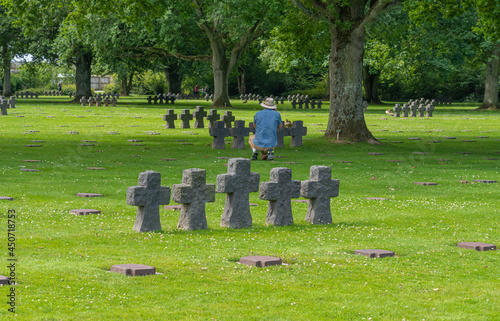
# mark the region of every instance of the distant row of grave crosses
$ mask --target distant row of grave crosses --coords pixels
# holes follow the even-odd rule
[[[159,94],[156,96],[148,96],[147,100],[149,105],[153,104],[152,103],[156,105],[159,103],[161,106],[165,101],[165,104],[169,104],[169,100],[170,102],[170,104],[174,104],[175,100],[178,99],[179,95],[175,94],[167,93],[163,93],[165,94]]]
[[[105,106],[103,107],[111,106],[115,107],[117,103],[117,99],[118,98],[114,97],[110,100],[108,96],[104,96],[104,100],[101,96],[96,96],[95,98],[91,96],[87,98],[87,97],[83,96],[80,100],[81,106],[94,106],[98,107]]]
[[[321,100],[310,99],[308,95],[295,94],[297,95],[289,95],[285,98],[286,97],[280,96],[274,97],[273,95],[267,96],[282,104],[284,104],[285,99],[292,104],[292,109],[307,109],[311,108],[312,110],[316,108],[321,109],[322,104]],[[246,101],[250,100],[253,101],[259,101],[259,104],[263,102],[266,97],[260,95],[254,94],[242,94],[239,99]]]
[[[166,121],[166,129],[175,129],[175,120],[181,120],[181,128],[190,128],[190,121],[195,119],[194,128],[204,128],[204,119],[208,120],[209,135],[213,137],[212,149],[226,149],[224,139],[227,137],[233,137],[232,149],[245,149],[245,137],[249,136],[250,132],[255,133],[255,130],[251,121],[248,128],[245,127],[245,121],[239,120],[235,120],[235,116],[232,115],[232,111],[225,111],[224,115],[218,114],[216,109],[211,109],[209,113],[205,111],[203,106],[197,106],[195,111],[191,115],[189,109],[183,109],[179,115],[172,109],[168,109],[166,114],[163,116],[163,120]],[[290,147],[294,147],[303,146],[302,137],[307,135],[307,127],[303,127],[303,121],[294,121],[290,129],[284,126],[278,130],[277,135],[278,143],[277,147],[285,148],[284,137],[291,136]]]
[[[140,172],[138,185],[127,188],[126,204],[138,207],[135,223],[133,229],[138,232],[161,231],[161,225],[158,206],[169,204],[171,192],[173,201],[181,204],[181,210],[177,228],[185,230],[208,229],[205,208],[205,203],[215,201],[215,193],[226,193],[226,199],[220,225],[224,227],[235,228],[247,228],[252,226],[252,218],[249,206],[249,193],[258,191],[260,199],[269,201],[266,219],[266,225],[284,226],[293,224],[291,199],[301,197],[310,199],[305,220],[313,224],[328,224],[332,223],[330,199],[339,195],[339,179],[331,179],[331,168],[326,166],[310,166],[310,179],[305,181],[292,180],[292,170],[284,167],[270,169],[270,181],[259,183],[261,174],[250,172],[250,160],[243,158],[233,158],[228,161],[227,174],[217,175],[217,187],[213,184],[206,184],[206,170],[195,168],[183,170],[182,183],[173,185],[171,189],[165,186],[161,186],[161,174],[153,171]]]
[[[422,117],[426,116],[429,117],[433,117],[433,113],[436,104],[436,100],[434,99],[431,100],[423,98],[419,100],[410,100],[407,104],[403,104],[403,107],[399,104],[395,104],[395,106],[393,109],[394,117],[418,117]]]

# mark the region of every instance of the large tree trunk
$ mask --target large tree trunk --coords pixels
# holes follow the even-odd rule
[[[183,78],[180,72],[179,64],[177,63],[170,63],[169,65],[164,67],[164,72],[167,84],[168,90],[168,92],[172,93],[177,94],[182,92],[182,78]]]
[[[499,99],[498,94],[499,69],[500,65],[500,45],[497,45],[493,50],[490,58],[486,64],[485,90],[483,102],[479,109],[500,109]]]
[[[225,47],[221,40],[213,40],[211,45],[213,54],[212,63],[214,78],[214,99],[211,108],[224,107],[232,107],[229,100],[228,91],[228,84],[230,68],[229,67],[229,62],[225,54]]]
[[[125,75],[119,76],[120,88],[120,95],[125,96],[129,96],[132,88],[134,74],[133,72],[127,77],[127,75]]]
[[[363,66],[363,86],[365,93],[364,99],[369,103],[379,103],[381,102],[378,95],[378,91],[380,76],[380,72],[377,71],[376,73],[370,72],[371,71],[369,66]]]
[[[10,71],[11,63],[10,56],[8,52],[8,48],[5,44],[3,47],[2,57],[3,59],[3,96],[7,97],[12,95],[11,84],[11,75]]]
[[[91,86],[91,70],[92,54],[90,51],[86,51],[75,57],[76,61],[75,65],[76,67],[75,82],[76,80],[76,91],[74,101],[79,102],[82,96],[88,97],[92,95]]]
[[[326,130],[325,136],[330,137],[335,137],[339,134],[340,139],[356,142],[377,142],[367,127],[365,122],[363,110],[362,78],[363,58],[363,49],[365,33],[365,28],[358,28],[354,30],[341,30],[332,24],[330,25],[331,45],[331,52],[329,64],[330,109],[329,118]]]
[[[240,95],[246,94],[247,89],[246,91],[245,73],[245,69],[241,66],[239,66],[238,69],[238,73],[237,80],[238,90]]]

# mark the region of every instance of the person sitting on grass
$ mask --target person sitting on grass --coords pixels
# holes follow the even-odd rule
[[[255,135],[251,135],[249,138],[249,144],[252,148],[253,151],[252,160],[258,160],[258,151],[261,151],[261,160],[274,160],[274,153],[273,155],[274,148],[277,144],[277,130],[282,128],[281,114],[277,111],[277,107],[272,98],[266,98],[264,102],[260,104],[264,109],[256,113],[254,117],[253,124],[255,131]]]

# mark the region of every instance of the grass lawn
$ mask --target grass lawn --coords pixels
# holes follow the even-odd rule
[[[459,104],[437,107],[432,118],[393,118],[384,113],[392,104],[370,106],[365,115],[370,131],[384,144],[337,144],[322,136],[328,117],[328,103],[320,110],[291,110],[290,102],[278,106],[283,119],[302,120],[309,130],[302,147],[289,148],[290,137],[285,138],[286,148],[275,150],[275,162],[252,161],[252,171],[260,173],[261,182],[268,181],[271,167],[287,167],[293,170],[292,180],[308,180],[311,165],[324,165],[332,167],[332,178],[340,179],[340,196],[331,200],[333,223],[329,225],[311,225],[304,220],[308,203],[292,202],[295,225],[286,227],[265,227],[267,201],[260,200],[257,193],[250,194],[253,227],[236,230],[219,227],[225,196],[217,193],[215,202],[206,205],[209,230],[181,231],[176,229],[179,213],[159,207],[163,231],[151,233],[132,232],[137,207],[126,205],[126,189],[137,184],[139,173],[146,170],[160,171],[164,187],[181,183],[182,171],[189,168],[206,169],[208,183],[215,184],[217,175],[227,173],[226,160],[217,157],[251,157],[251,150],[212,150],[208,129],[166,129],[162,116],[170,106],[147,105],[145,97],[120,98],[118,107],[84,107],[69,103],[66,97],[20,99],[16,109],[8,109],[8,116],[0,116],[0,196],[14,197],[13,201],[0,200],[3,264],[0,268],[0,275],[7,275],[10,251],[16,258],[15,311],[19,320],[423,320],[500,320],[500,251],[482,252],[457,248],[456,243],[466,241],[500,244],[500,189],[498,183],[484,184],[473,180],[499,180],[500,136],[500,113],[490,111],[472,111],[479,105]],[[127,263],[155,265],[158,275],[143,277],[126,277],[109,271],[112,265]],[[240,256],[265,255],[282,257],[285,266],[257,268],[238,264]],[[254,113],[260,109],[257,102],[241,103],[238,99],[231,110],[238,120],[252,121]],[[396,257],[375,260],[354,254],[354,249],[394,250]],[[0,320],[13,319],[8,304],[9,286],[1,286]],[[7,247],[8,210],[15,210],[15,249]],[[176,112],[202,104],[208,110],[209,102],[180,100],[175,103]],[[69,213],[70,209],[101,209],[100,215],[76,216]],[[74,194],[83,192],[104,194],[99,198],[80,198]],[[436,182],[438,186],[420,186],[414,182]],[[39,169],[39,172],[25,172],[20,169]],[[91,170],[87,167],[101,167],[105,170]],[[390,200],[369,200],[371,196]],[[42,147],[25,147],[37,143]]]

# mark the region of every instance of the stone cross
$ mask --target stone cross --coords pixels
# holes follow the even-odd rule
[[[101,96],[97,96],[99,97],[96,97],[95,101],[96,107],[101,107],[101,104],[102,100]]]
[[[422,102],[418,107],[419,117],[424,117],[425,107],[425,106]]]
[[[315,109],[316,103],[314,99],[312,99],[310,103],[311,105],[311,109]]]
[[[231,146],[232,149],[245,149],[245,136],[249,136],[249,128],[245,128],[245,121],[241,120],[238,120],[234,122],[234,128],[230,128],[229,131],[229,136],[230,136],[234,138]]]
[[[91,96],[90,96],[88,100],[88,103],[89,107],[93,106],[95,102],[94,98]]]
[[[85,96],[82,96],[81,100],[80,98],[81,106],[85,106],[87,104],[87,100]]]
[[[9,105],[11,105],[8,107],[13,109],[16,108],[15,105],[17,102],[17,101],[15,96],[11,96],[9,100],[8,101]]]
[[[117,103],[117,98],[115,97],[113,97],[111,101],[111,106],[115,107]]]
[[[428,103],[430,104],[427,104],[425,111],[426,111],[426,116],[428,117],[432,117],[432,114],[434,109],[434,105],[432,103]]]
[[[240,228],[252,227],[252,217],[250,212],[249,197],[249,192],[258,192],[259,186],[260,174],[254,172],[250,172],[251,162],[249,159],[241,158],[232,158],[228,160],[228,169],[227,174],[222,174],[217,176],[217,185],[216,192],[221,193],[226,193],[226,197],[224,209],[220,224],[221,227]]]
[[[291,208],[291,198],[295,198],[300,197],[300,192],[301,182],[297,180],[291,180],[292,170],[284,167],[280,167],[276,168],[272,168],[270,174],[270,182],[262,182],[260,185],[260,199],[268,200],[269,202],[266,218],[266,225],[284,226],[293,224],[293,218]]]
[[[403,117],[408,117],[408,113],[409,109],[408,104],[403,104],[402,110],[403,114]]]
[[[401,108],[400,104],[395,104],[395,107],[393,109],[394,113],[394,117],[400,117]]]
[[[152,97],[150,96],[148,96],[147,101],[148,101],[148,105],[151,105]]]
[[[7,115],[7,110],[9,107],[8,101],[6,100],[0,100],[0,115]]]
[[[158,103],[158,98],[159,97],[155,96],[153,98],[153,104],[157,105]]]
[[[163,95],[161,94],[158,95],[159,103],[161,106],[163,103]]]
[[[214,137],[213,138],[212,149],[225,149],[225,143],[224,138],[229,136],[230,132],[229,133],[230,128],[225,128],[225,125],[223,121],[216,121],[213,126],[213,127],[209,129],[209,134]]]
[[[220,119],[220,115],[218,114],[216,109],[211,109],[209,112],[208,116],[205,118],[209,121],[209,125],[208,128],[212,128],[215,121],[218,121]]]
[[[191,114],[190,113],[189,109],[183,109],[181,114],[179,114],[179,119],[182,120],[181,127],[182,128],[190,128],[190,124],[189,121],[193,119],[193,115]]]
[[[138,206],[136,219],[133,230],[139,232],[160,231],[161,227],[159,212],[159,206],[169,204],[170,200],[170,188],[168,187],[161,186],[161,174],[153,171],[146,171],[139,174],[138,186],[129,187],[127,190],[127,196],[126,200],[128,205]]]
[[[305,220],[313,224],[328,224],[332,223],[332,219],[330,205],[330,197],[337,197],[339,193],[339,179],[331,179],[331,168],[327,166],[311,166],[310,171],[310,180],[304,181],[301,182],[301,188],[300,195],[305,198],[309,199],[309,204]]]
[[[207,112],[205,111],[203,106],[197,106],[195,111],[193,112],[193,116],[195,119],[194,128],[204,128],[204,119],[207,115]]]
[[[224,115],[223,115],[221,120],[225,123],[226,128],[230,128],[232,127],[232,123],[235,119],[235,116],[233,116],[231,111],[226,111]]]
[[[290,128],[286,128],[283,121],[282,122],[282,128],[277,130],[277,143],[276,147],[283,148],[285,147],[284,142],[284,137],[286,136],[290,136]]]
[[[181,209],[179,221],[177,226],[179,229],[188,230],[207,229],[207,223],[205,209],[205,202],[215,202],[215,184],[206,184],[206,173],[204,169],[191,168],[183,171],[182,184],[175,184],[172,188],[172,199],[176,202],[181,204]]]
[[[410,106],[410,117],[416,117],[417,107],[419,107],[415,104],[417,103],[412,103]]]
[[[163,120],[167,122],[165,127],[168,129],[174,129],[175,127],[175,123],[173,122],[177,119],[177,115],[173,109],[168,109],[167,112],[167,114],[163,115]]]
[[[109,105],[110,101],[108,97],[106,96],[103,100],[104,107],[107,107]]]
[[[322,103],[321,99],[320,101],[319,99],[317,103],[317,108],[320,109],[321,109]]]
[[[297,108],[302,109],[303,107],[304,101],[303,101],[301,97],[300,99],[299,97],[298,102],[299,107]]]
[[[292,138],[290,143],[290,147],[294,147],[303,146],[302,137],[307,135],[307,127],[303,127],[303,121],[294,121],[292,125],[292,128],[290,128],[290,135]]]

